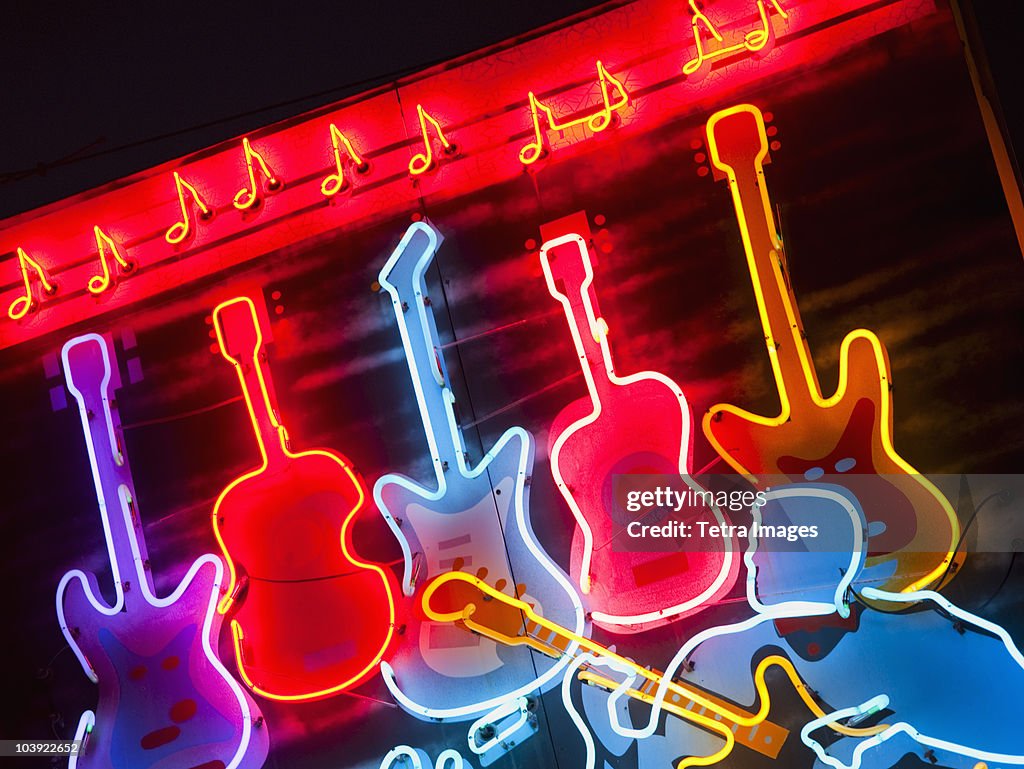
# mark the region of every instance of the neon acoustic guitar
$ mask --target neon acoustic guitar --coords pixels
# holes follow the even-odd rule
[[[716,762],[728,754],[736,742],[771,759],[777,758],[788,736],[788,730],[767,719],[770,702],[764,682],[764,673],[772,664],[782,667],[804,700],[811,702],[812,711],[822,716],[823,712],[810,696],[789,661],[774,654],[761,662],[754,676],[761,701],[760,712],[753,714],[689,682],[665,681],[662,673],[639,664],[546,618],[525,598],[497,590],[478,576],[460,571],[451,571],[431,580],[422,594],[423,611],[435,621],[452,623],[466,633],[474,633],[512,647],[526,647],[556,659],[571,660],[580,680],[612,691],[624,686],[624,693],[633,699],[650,704],[659,685],[667,685],[668,692],[661,706],[664,710],[723,737],[726,745],[715,757]],[[619,679],[599,672],[592,658],[610,662]],[[681,762],[677,767],[711,764],[711,759],[699,759]],[[563,689],[563,700],[568,710],[572,710],[567,691]]]
[[[703,429],[716,450],[732,467],[763,488],[774,476],[784,476],[796,483],[832,472],[844,473],[842,482],[858,499],[868,519],[871,551],[867,566],[895,560],[895,571],[883,584],[884,590],[910,592],[929,586],[948,570],[959,531],[958,520],[945,497],[896,453],[892,440],[892,383],[886,350],[873,332],[859,328],[844,338],[839,355],[839,382],[834,396],[823,398],[786,270],[783,247],[776,228],[762,167],[769,149],[763,116],[755,106],[739,105],[712,115],[707,124],[709,156],[714,167],[727,178],[740,229],[768,351],[781,403],[781,414],[764,418],[730,405],[715,405],[704,418]]]
[[[695,491],[703,490],[689,475],[692,457],[690,408],[679,386],[663,374],[647,371],[620,378],[614,371],[605,320],[598,313],[593,285],[594,273],[587,244],[579,234],[569,234],[544,242],[539,255],[550,294],[562,304],[590,394],[566,406],[554,420],[548,439],[552,476],[578,523],[571,550],[570,574],[588,596],[594,623],[617,633],[638,632],[686,617],[727,593],[737,578],[739,563],[732,540],[708,538],[699,551],[659,553],[618,551],[612,540],[625,541],[626,526],[634,517],[617,514],[612,499],[612,479],[615,474],[676,474]],[[691,522],[726,523],[718,507],[710,506],[691,511]]]
[[[443,238],[439,232],[423,220],[412,225],[380,272],[379,283],[391,298],[434,471],[434,484],[427,487],[406,476],[391,473],[377,480],[374,496],[404,553],[404,593],[412,597],[420,580],[449,571],[455,563],[484,569],[492,581],[511,593],[524,581],[534,590],[530,598],[561,623],[582,634],[585,623],[582,603],[569,581],[538,545],[529,521],[528,488],[534,453],[533,437],[519,426],[508,429],[475,465],[471,465],[454,411],[454,399],[424,276]],[[415,605],[405,644],[397,648],[390,664],[381,663],[384,680],[401,707],[423,719],[471,719],[520,696],[554,685],[563,664],[515,650],[501,648],[489,639],[470,635],[448,625],[430,622]]]
[[[215,610],[224,574],[222,561],[211,553],[196,559],[172,595],[156,597],[130,469],[122,445],[118,412],[112,393],[118,380],[107,341],[95,333],[67,341],[61,353],[67,385],[78,404],[114,582],[115,602],[109,606],[101,595],[95,575],[75,569],[62,576],[57,592],[56,609],[61,629],[87,676],[99,686],[98,712],[86,711],[80,719],[76,739],[88,739],[83,754],[70,760],[70,769],[260,769],[268,753],[268,736],[257,707],[220,662],[215,651],[221,619]]]
[[[262,334],[252,300],[244,296],[220,304],[212,314],[221,353],[236,369],[262,460],[260,466],[231,482],[216,500],[212,526],[229,565],[230,583],[218,611],[236,610],[231,622],[237,666],[242,679],[258,695],[281,700],[304,700],[331,696],[358,684],[374,671],[394,636],[395,612],[390,572],[359,559],[353,549],[352,528],[367,499],[364,482],[346,458],[330,450],[291,451],[286,430],[277,417],[271,398],[272,386]]]

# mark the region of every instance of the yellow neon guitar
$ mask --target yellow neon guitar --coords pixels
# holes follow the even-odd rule
[[[663,673],[642,666],[539,615],[533,606],[519,598],[526,593],[526,585],[516,585],[513,595],[486,583],[480,577],[456,570],[437,576],[426,586],[421,600],[425,615],[436,622],[448,622],[507,645],[524,645],[551,657],[578,656],[588,652],[632,671],[644,681],[640,686],[624,690],[630,697],[648,703],[654,701],[657,688],[665,682]],[[772,759],[776,758],[789,734],[788,730],[767,719],[771,702],[765,679],[766,671],[775,665],[781,668],[810,712],[822,719],[825,713],[790,661],[781,655],[770,655],[760,661],[753,674],[759,705],[757,713],[751,713],[693,684],[670,680],[664,683],[668,691],[662,705],[664,710],[704,728],[723,738],[726,744],[711,756],[686,757],[674,769],[711,765],[728,756],[737,742]],[[886,723],[860,729],[831,721],[829,728],[845,736],[865,737],[879,734],[890,727]],[[579,674],[580,679],[607,689],[617,689],[621,682],[600,674],[592,667],[583,666]]]
[[[870,549],[867,567],[895,560],[895,570],[882,584],[883,590],[909,592],[920,590],[953,574],[963,557],[953,552],[961,528],[946,497],[897,454],[893,445],[891,379],[887,351],[871,330],[857,329],[844,338],[839,355],[839,383],[832,397],[823,398],[789,281],[783,247],[775,225],[763,169],[769,146],[763,116],[754,105],[738,105],[714,114],[707,123],[708,154],[714,168],[728,180],[750,272],[767,347],[781,403],[781,414],[765,418],[725,403],[712,407],[703,420],[704,431],[718,453],[736,470],[762,489],[774,474],[797,483],[827,473],[844,473],[842,483],[859,499],[869,523]]]

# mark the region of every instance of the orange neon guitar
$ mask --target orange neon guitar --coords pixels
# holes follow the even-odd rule
[[[842,483],[858,497],[869,523],[870,550],[867,567],[894,560],[895,571],[882,584],[884,590],[909,592],[922,589],[942,579],[954,557],[953,549],[959,534],[959,522],[945,496],[897,454],[892,441],[892,405],[890,368],[885,348],[871,330],[857,329],[844,338],[839,355],[839,382],[835,394],[826,399],[822,394],[789,281],[783,247],[774,221],[763,169],[769,146],[763,116],[755,106],[740,105],[715,113],[707,123],[708,150],[712,166],[728,180],[753,284],[768,351],[781,403],[781,414],[764,418],[731,405],[717,404],[704,416],[703,429],[716,450],[732,467],[763,488],[774,474],[796,482],[842,472]]]
[[[522,590],[513,596],[491,586],[477,576],[461,571],[451,571],[437,577],[426,586],[422,598],[424,613],[434,621],[453,623],[467,631],[478,634],[510,646],[525,646],[553,658],[593,656],[614,661],[620,670],[629,670],[638,680],[625,689],[625,694],[640,702],[651,703],[665,675],[628,659],[590,639],[575,633],[540,615],[532,604],[521,599]],[[788,729],[767,720],[767,696],[760,713],[753,715],[717,696],[689,682],[670,681],[662,706],[664,710],[723,737],[727,746],[718,758],[724,757],[735,742],[770,758],[777,758],[789,734]],[[613,691],[625,680],[598,672],[597,665],[579,664],[578,678],[588,683]],[[783,657],[771,656],[763,668],[773,665],[793,669]]]
[[[216,307],[213,318],[221,353],[236,369],[262,458],[261,466],[230,483],[218,497],[213,514],[214,530],[230,569],[230,585],[218,608],[221,613],[236,609],[231,624],[238,670],[243,681],[258,695],[281,700],[320,699],[354,686],[374,671],[393,638],[395,618],[391,573],[359,559],[353,552],[352,526],[368,500],[364,482],[346,458],[327,449],[292,453],[287,434],[272,405],[272,386],[260,327],[252,300],[242,296]]]

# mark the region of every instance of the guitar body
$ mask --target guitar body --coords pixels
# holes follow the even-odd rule
[[[946,581],[964,559],[955,550],[960,526],[948,501],[933,485],[897,454],[893,444],[892,383],[886,349],[872,332],[862,329],[851,332],[844,340],[839,355],[839,385],[834,396],[823,398],[790,282],[763,171],[769,147],[763,115],[753,105],[739,105],[714,114],[707,124],[709,158],[720,177],[728,180],[782,409],[778,417],[760,417],[731,405],[715,405],[704,418],[704,430],[719,455],[762,489],[782,483],[814,481],[826,475],[855,494],[867,517],[870,557],[866,563],[885,590],[908,592]]]
[[[931,518],[942,514],[941,499],[921,476],[910,474],[885,447],[892,442],[892,410],[887,359],[883,348],[873,336],[855,332],[844,341],[840,367],[854,373],[840,380],[849,384],[822,405],[805,400],[794,402],[788,421],[768,420],[728,406],[712,408],[708,427],[709,435],[717,446],[728,446],[729,461],[739,472],[756,477],[781,476],[794,484],[811,480],[821,472],[830,475],[842,473],[841,483],[856,496],[865,511],[871,532],[870,554],[877,557],[909,548],[932,560],[934,552],[943,552],[949,533],[918,526],[919,513]]]
[[[364,481],[344,456],[324,449],[292,452],[285,427],[278,420],[260,323],[252,299],[240,296],[214,308],[213,319],[221,354],[235,366],[263,464],[227,485],[214,506],[213,529],[229,566],[230,580],[219,613],[234,609],[231,624],[237,666],[243,682],[261,696],[283,700],[308,700],[331,696],[360,683],[375,670],[396,632],[391,572],[359,558],[352,543],[353,522],[369,503]]]
[[[733,584],[738,561],[729,579],[720,579],[726,561],[725,540],[709,539],[700,552],[628,552],[631,543],[625,527],[638,516],[624,511],[617,513],[613,500],[613,476],[621,474],[678,476],[690,461],[689,454],[680,456],[681,447],[688,449],[688,419],[684,419],[682,394],[660,378],[641,376],[607,390],[601,397],[601,412],[595,416],[591,398],[581,398],[563,409],[552,423],[549,440],[549,456],[556,457],[560,476],[593,539],[589,570],[589,603],[596,624],[616,632],[636,632],[661,623],[656,619],[641,620],[631,625],[602,622],[601,615],[627,616],[652,614],[681,604],[688,606],[673,615],[680,618],[698,611],[703,604],[723,596]],[[582,526],[577,526],[573,538],[569,575],[578,583],[584,580],[585,540]],[[713,525],[717,520],[709,507],[699,507],[683,517],[689,524],[702,519]],[[661,520],[649,517],[643,523],[656,524]],[[708,586],[717,585],[709,595]]]
[[[196,559],[174,593],[162,599],[155,595],[128,460],[124,452],[117,409],[112,399],[118,378],[107,340],[94,333],[70,340],[63,348],[62,359],[68,387],[78,404],[114,581],[115,603],[109,606],[102,596],[95,575],[76,569],[64,574],[57,591],[56,607],[61,630],[88,677],[99,685],[99,702],[96,714],[86,712],[79,723],[79,740],[86,725],[94,725],[81,754],[70,758],[70,769],[260,769],[268,754],[268,736],[257,707],[217,658],[216,647],[222,617],[215,610],[225,579],[223,562],[211,553]]]
[[[429,579],[459,569],[486,576],[509,595],[526,594],[539,611],[582,634],[585,622],[582,604],[570,581],[539,546],[529,521],[529,477],[533,471],[534,443],[532,435],[518,426],[507,430],[475,465],[470,466],[453,407],[454,399],[423,275],[442,239],[428,222],[413,223],[380,273],[380,284],[391,297],[435,473],[433,488],[400,474],[387,474],[376,481],[373,497],[404,552],[403,593],[412,599],[403,643],[396,645],[391,661],[380,664],[384,680],[395,699],[405,710],[425,720],[468,720],[485,714],[517,698],[553,687],[567,661],[500,646],[490,639],[466,633],[448,623],[431,622],[424,613],[416,594]]]
[[[528,497],[526,478],[532,471],[534,448],[532,435],[515,427],[498,440],[489,463],[480,466],[473,478],[452,478],[442,498],[403,475],[384,476],[376,487],[380,508],[402,522],[400,530],[411,552],[423,554],[416,585],[457,568],[485,576],[513,596],[517,585],[524,586],[526,597],[543,615],[569,627],[578,626],[582,613],[567,581],[538,546],[527,517]],[[486,709],[481,703],[496,700],[494,706],[518,689],[550,688],[560,680],[554,673],[564,665],[557,661],[502,646],[490,639],[466,633],[448,623],[437,623],[426,618],[417,600],[410,613],[406,633],[407,643],[397,646],[389,664],[405,698],[429,710],[459,711],[467,718]],[[410,707],[410,711],[426,717],[424,711]]]
[[[344,685],[355,685],[376,669],[376,664],[393,634],[393,601],[380,570],[348,558],[342,548],[342,536],[348,537],[344,550],[352,553],[350,532],[342,532],[341,521],[359,512],[367,502],[363,484],[346,460],[326,451],[295,454],[266,470],[243,478],[222,494],[215,509],[215,529],[238,577],[245,575],[247,585],[232,619],[237,661],[244,680],[258,693],[283,698],[307,695]]]
[[[80,769],[211,769],[262,767],[268,751],[267,729],[253,725],[244,692],[218,661],[210,639],[216,639],[222,620],[215,610],[223,575],[223,565],[211,555],[199,559],[173,595],[179,596],[171,605],[158,607],[139,601],[111,615],[96,610],[102,602],[94,576],[71,571],[62,582],[58,597],[67,627],[99,685],[96,721],[85,752],[71,765]]]

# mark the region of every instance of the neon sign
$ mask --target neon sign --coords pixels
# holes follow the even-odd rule
[[[67,385],[78,404],[114,582],[115,603],[108,606],[100,593],[95,575],[75,569],[63,575],[57,591],[56,608],[61,630],[87,676],[100,687],[98,712],[86,711],[79,722],[78,738],[90,731],[89,750],[72,758],[69,767],[131,769],[184,763],[216,765],[231,769],[259,769],[269,752],[267,730],[253,723],[262,718],[256,706],[220,662],[214,649],[221,622],[215,608],[224,576],[223,562],[211,553],[197,558],[171,596],[156,597],[130,470],[120,437],[120,424],[113,393],[117,370],[112,366],[109,342],[95,333],[70,339],[61,352]]]
[[[662,49],[648,65],[629,66],[614,77],[604,65],[617,51],[640,50],[648,43],[628,25],[611,40],[580,37],[580,30],[552,33],[552,45],[579,64],[555,86],[542,91],[498,75],[507,104],[486,104],[477,96],[470,114],[457,113],[461,148],[457,151],[448,126],[424,106],[432,96],[427,79],[416,81],[415,116],[406,116],[400,101],[413,85],[397,85],[392,97],[371,96],[363,102],[342,107],[318,125],[319,116],[291,122],[266,136],[240,138],[245,184],[237,186],[239,142],[226,143],[220,149],[112,186],[101,195],[87,194],[52,209],[4,223],[0,231],[0,253],[17,261],[19,282],[1,286],[11,323],[0,324],[0,347],[8,346],[159,293],[182,280],[203,278],[293,242],[297,236],[310,237],[339,227],[338,210],[350,210],[353,218],[405,209],[421,192],[408,178],[420,179],[444,157],[453,164],[475,163],[474,171],[437,178],[433,188],[455,185],[454,193],[515,177],[551,149],[552,132],[572,127],[587,133],[606,132],[627,104],[626,75],[632,92],[642,94],[643,108],[635,113],[636,120],[664,120],[699,107],[679,98],[680,79],[668,73],[688,64],[677,49]],[[761,57],[775,41],[776,30],[762,21],[787,18],[787,35],[776,40],[792,53],[772,59],[773,73],[838,51],[929,12],[918,0],[898,0],[881,10],[868,0],[794,4],[761,0],[757,6],[761,29],[743,35],[744,52]],[[757,68],[730,68],[737,55],[723,53],[731,43],[730,32],[707,17],[710,12],[694,20],[700,30],[695,42],[718,32],[727,45],[711,51],[701,42],[701,65],[729,66],[729,78],[701,87],[726,91],[749,84],[763,75]],[[609,52],[596,67],[601,103],[581,117],[559,116],[553,105],[565,100],[561,95],[593,81],[590,52],[595,47]],[[27,303],[19,247],[29,254],[47,252],[47,281],[65,289],[57,294],[46,293],[44,284]],[[316,205],[352,187],[351,169],[364,174],[369,159],[382,172],[378,182],[353,191],[352,207],[324,207]],[[123,239],[116,245],[104,238],[96,247],[105,259],[96,275],[81,269],[97,221],[107,222]],[[226,208],[250,213],[270,191],[281,195],[258,226],[250,218],[209,217]],[[374,125],[380,136],[374,151],[356,147],[339,125]],[[331,164],[325,168],[321,154],[307,151],[325,133],[331,136]],[[126,277],[133,263],[145,268],[133,277],[133,291],[118,291],[114,272]],[[391,143],[387,133],[411,121],[416,127],[412,137]],[[530,109],[530,133],[523,137],[520,104]],[[205,223],[202,246],[192,245],[198,219]],[[517,71],[496,66],[503,54],[494,54],[495,73]],[[608,10],[609,19],[626,10]],[[870,25],[858,21],[870,13]],[[285,190],[282,174],[292,181]],[[103,294],[102,304],[90,299]]]
[[[712,165],[727,177],[781,405],[779,416],[762,417],[725,403],[712,407],[703,420],[704,432],[723,459],[757,485],[767,475],[784,475],[797,482],[820,471],[851,467],[847,483],[879,530],[872,538],[872,550],[881,553],[868,560],[871,567],[895,559],[899,567],[883,586],[910,593],[943,578],[954,558],[953,546],[959,535],[959,523],[946,498],[898,454],[893,446],[891,378],[887,355],[881,342],[869,329],[850,332],[842,342],[839,358],[839,380],[835,394],[823,397],[788,276],[784,248],[777,232],[762,165],[769,149],[763,114],[753,105],[740,105],[715,113],[707,122],[708,151]]]
[[[179,244],[192,234],[191,218],[188,205],[186,201],[186,193],[192,201],[194,206],[199,210],[199,217],[204,220],[211,218],[213,213],[193,186],[182,178],[178,171],[174,171],[173,173],[178,200],[180,205],[181,219],[170,227],[165,234],[166,241],[173,246]]]
[[[257,166],[265,181],[266,189],[270,191],[276,191],[281,187],[281,183],[271,170],[261,154],[252,148],[249,138],[245,137],[243,141],[243,151],[248,179],[248,184],[237,191],[233,199],[233,206],[242,212],[259,204],[261,187],[256,181],[256,172]]]
[[[588,396],[563,408],[553,423],[549,436],[551,469],[557,486],[579,526],[573,539],[570,572],[584,594],[589,594],[593,621],[615,632],[635,632],[676,620],[700,610],[704,604],[729,592],[739,570],[730,538],[709,540],[701,552],[619,552],[610,544],[626,530],[614,520],[606,489],[614,474],[677,473],[693,491],[702,489],[691,477],[691,421],[689,404],[677,384],[659,372],[645,371],[623,377],[616,374],[608,341],[609,329],[596,306],[593,266],[585,239],[575,232],[546,241],[539,252],[549,294],[562,306],[588,388]],[[712,505],[696,512],[694,518],[725,526],[726,520],[717,506]]]
[[[434,146],[428,124],[432,129],[445,154],[455,154],[458,150],[457,145],[450,142],[438,120],[425,111],[421,104],[416,104],[420,134],[424,149],[422,152],[417,153],[410,159],[408,167],[410,175],[417,176],[432,170],[436,167],[434,152]]]
[[[484,572],[510,592],[516,589],[516,581],[530,580],[532,601],[578,633],[585,629],[582,602],[565,576],[539,546],[529,521],[527,477],[532,473],[534,446],[532,435],[518,426],[506,431],[474,467],[469,464],[454,410],[454,399],[424,276],[444,238],[424,220],[411,225],[379,274],[379,283],[391,300],[435,474],[429,486],[400,474],[387,474],[374,484],[374,499],[403,550],[403,593],[413,597],[422,579],[438,576],[457,562]],[[554,685],[562,663],[539,665],[527,655],[500,656],[493,640],[465,638],[453,642],[435,622],[411,619],[404,644],[397,646],[390,662],[380,663],[384,681],[400,706],[421,718],[435,720],[463,720],[477,717],[520,697]]]
[[[351,164],[358,173],[366,173],[369,169],[369,165],[357,152],[348,138],[339,130],[335,124],[331,123],[329,127],[333,151],[333,156],[336,172],[327,176],[321,184],[321,191],[324,196],[331,197],[348,188],[350,184],[345,176],[345,166]]]
[[[709,72],[713,60],[744,52],[764,55],[774,47],[776,33],[770,21],[766,0],[756,0],[756,4],[760,26],[743,34],[736,43],[727,46],[721,32],[702,10],[698,0],[689,0],[695,51],[695,56],[683,65],[682,70],[688,77],[699,79]],[[784,20],[790,17],[777,0],[767,0],[776,14]],[[719,44],[718,48],[709,52],[705,50],[705,40],[701,28]]]
[[[341,692],[364,680],[378,665],[395,633],[395,608],[389,572],[356,556],[351,536],[355,518],[365,508],[366,494],[363,481],[346,458],[329,450],[291,451],[287,432],[278,418],[270,396],[271,384],[261,328],[252,300],[242,296],[217,305],[212,315],[221,355],[235,367],[261,457],[261,465],[231,482],[219,495],[213,511],[213,529],[229,567],[229,583],[218,609],[221,615],[235,608],[231,626],[238,672],[247,686],[262,697],[291,701],[323,698]],[[323,541],[338,541],[338,548],[324,548]],[[237,564],[244,564],[246,571],[240,576]],[[247,585],[242,599],[240,579]]]
[[[532,90],[528,95],[535,139],[520,149],[519,158],[524,165],[531,165],[547,154],[548,149],[541,125],[541,114],[550,131],[563,131],[583,124],[594,133],[600,132],[612,125],[615,113],[629,104],[629,96],[621,82],[609,74],[599,59],[596,64],[600,89],[602,96],[602,107],[592,114],[573,119],[559,121],[554,114],[554,110],[537,99]],[[614,91],[614,99],[609,91]]]
[[[53,295],[57,290],[57,285],[49,280],[46,270],[36,261],[27,255],[23,248],[18,247],[17,251],[18,263],[24,285],[24,295],[16,298],[10,305],[8,309],[8,316],[13,320],[19,320],[36,307],[36,300],[33,294],[30,281],[29,269],[34,271],[45,295]]]
[[[101,273],[90,278],[88,284],[88,291],[95,295],[103,294],[110,287],[112,280],[108,259],[108,255],[114,259],[118,266],[120,273],[125,275],[129,274],[135,269],[135,265],[122,255],[121,250],[111,237],[106,234],[98,225],[93,227],[98,256],[98,260],[101,266]]]

